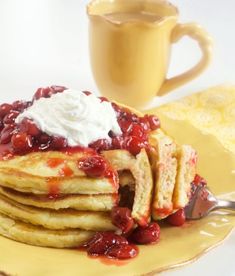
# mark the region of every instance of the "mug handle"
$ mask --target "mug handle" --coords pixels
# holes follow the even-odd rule
[[[202,53],[202,57],[200,61],[193,68],[182,74],[172,78],[166,79],[162,86],[156,95],[161,96],[171,91],[172,90],[181,86],[195,78],[204,71],[209,64],[211,60],[212,52],[212,41],[208,33],[200,26],[196,24],[192,23],[186,24],[178,24],[173,31],[171,39],[171,42],[174,43],[178,42],[183,36],[187,35],[198,42]]]

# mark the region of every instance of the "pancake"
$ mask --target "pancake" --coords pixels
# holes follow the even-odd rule
[[[86,230],[99,231],[110,231],[116,229],[112,223],[110,215],[108,212],[76,211],[78,210],[68,209],[56,211],[49,209],[42,209],[34,207],[23,205],[0,195],[0,213],[1,213],[14,219],[19,220],[36,225],[40,225],[46,228],[51,229],[58,229],[60,230],[70,228],[77,228]]]
[[[169,136],[165,135],[162,131],[156,131],[151,137],[151,144],[154,145],[157,150],[157,155],[155,165],[155,189],[153,198],[152,211],[152,215],[154,219],[161,219],[167,216],[172,213],[173,209],[172,199],[175,185],[177,168],[177,158],[176,160],[177,152],[177,147],[173,140]]]
[[[70,208],[77,210],[101,211],[111,211],[112,208],[118,204],[118,194],[110,194],[88,195],[81,195],[77,194],[65,195],[61,195],[57,198],[51,199],[46,195],[38,195],[26,193],[18,192],[11,189],[2,187],[0,185],[0,194],[19,203],[36,207],[54,209],[54,210]]]
[[[149,161],[146,151],[143,148],[140,153],[136,157],[136,162],[132,169],[131,170],[135,179],[136,179],[135,194],[133,207],[132,212],[132,216],[139,225],[144,226],[150,221],[150,207],[152,199],[153,183],[151,167]]]
[[[50,194],[52,190],[57,189],[58,193],[65,194],[105,194],[116,193],[118,192],[117,188],[111,183],[109,179],[105,178],[74,177],[64,178],[41,178],[37,176],[28,175],[28,174],[11,169],[3,168],[0,171],[0,186],[8,187],[21,192],[39,194]]]
[[[77,161],[82,158],[87,157],[91,155],[88,151],[81,151],[68,154],[62,152],[56,151],[49,151],[47,152],[34,152],[21,156],[15,156],[8,160],[4,160],[0,161],[0,168],[8,168],[16,170],[26,174],[41,177],[57,177],[61,176],[61,169],[65,164],[72,170],[73,176],[77,177],[81,176],[85,176],[84,172],[79,169],[77,165]]]
[[[93,194],[118,193],[118,184],[114,183],[107,178],[89,178],[82,171],[78,169],[77,162],[81,157],[87,156],[86,153],[75,153],[67,154],[55,151],[56,152],[51,151],[49,152],[36,152],[28,154],[24,156],[16,156],[9,160],[0,161],[0,183],[2,186],[11,188],[18,191],[39,194],[47,194],[56,187],[58,193],[67,194]],[[70,174],[69,176],[63,175],[64,168],[69,169]],[[53,166],[49,165],[51,161],[59,163],[57,167],[53,163]]]
[[[174,209],[184,208],[188,203],[189,202],[190,194],[191,184],[195,176],[196,172],[197,155],[196,152],[191,146],[187,145],[184,145],[179,149],[178,154],[178,165],[177,172],[176,181],[174,189],[173,200]]]
[[[69,229],[63,230],[51,230],[38,226],[36,226],[19,221],[6,216],[0,213],[0,233],[1,235],[16,241],[21,242],[32,245],[38,246],[60,248],[69,248],[78,247],[91,238],[94,232],[76,229],[76,230]]]
[[[150,218],[150,208],[152,197],[153,184],[151,166],[145,149],[142,149],[140,153],[135,157],[125,150],[114,150],[106,151],[102,153],[103,155],[117,171],[123,171],[129,170],[132,175],[129,179],[131,180],[133,175],[135,182],[135,193],[134,202],[132,210],[132,216],[138,224],[143,226],[146,225]],[[128,177],[127,175],[124,177]]]

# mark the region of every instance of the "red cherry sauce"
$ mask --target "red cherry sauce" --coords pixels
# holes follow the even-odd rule
[[[101,139],[93,142],[86,148],[78,147],[69,147],[66,139],[62,137],[53,137],[41,131],[34,122],[26,118],[20,123],[16,125],[15,121],[19,114],[32,105],[34,101],[38,100],[43,97],[48,98],[57,93],[62,93],[66,88],[62,86],[50,86],[52,87],[39,88],[33,97],[32,101],[17,101],[11,104],[4,104],[0,105],[0,160],[6,160],[18,155],[24,155],[32,152],[55,151],[59,151],[69,155],[80,152],[86,153],[84,158],[77,160],[77,166],[89,177],[108,178],[112,184],[118,187],[118,176],[116,171],[110,165],[100,154],[101,151],[115,149],[123,149],[127,150],[132,154],[137,156],[143,147],[149,152],[153,150],[148,142],[148,136],[150,132],[159,128],[160,124],[159,120],[156,116],[146,115],[143,117],[139,117],[127,109],[119,106],[115,103],[111,103],[117,115],[117,120],[122,131],[122,135],[116,137],[112,131],[109,132],[110,139]],[[129,235],[134,242],[142,244],[158,242],[160,231],[159,226],[155,223],[149,224],[145,221],[133,231],[135,223],[132,218],[130,209],[123,207],[115,207],[112,211],[111,215],[113,224],[119,228],[124,236],[119,236],[110,232],[104,232],[96,233],[92,239],[87,243],[84,246],[90,256],[102,256],[114,259],[123,260],[133,258],[138,255],[138,250],[136,246],[129,242],[126,237]],[[60,196],[60,183],[61,177],[68,177],[73,175],[72,169],[67,165],[65,160],[58,158],[53,158],[47,161],[47,165],[51,168],[61,167],[59,171],[58,177],[51,177],[47,179],[49,195],[48,199],[55,200]],[[100,97],[101,102],[108,101],[105,97]],[[91,93],[87,91],[83,91],[88,97]],[[118,195],[114,198],[118,201]]]
[[[138,250],[135,245],[129,243],[127,239],[112,232],[97,232],[89,241],[81,247],[86,249],[88,255],[94,257],[104,256],[109,258],[114,259],[124,260],[136,257],[138,253]]]
[[[66,164],[65,163],[61,169],[60,168],[59,175],[62,177],[71,177],[74,173],[72,169]]]
[[[108,178],[110,181],[114,186],[118,186],[118,177],[117,173],[103,157],[97,154],[91,156],[85,157],[78,160],[78,168],[84,172],[88,177],[95,178],[100,178],[105,177],[103,178]]]
[[[48,167],[53,168],[55,168],[61,165],[65,162],[64,159],[58,158],[50,158],[47,162]]]
[[[51,199],[57,199],[60,195],[60,182],[58,178],[52,178],[52,177],[47,179],[48,191],[48,198]]]
[[[154,211],[157,215],[158,217],[165,218],[165,217],[170,215],[171,214],[173,210],[173,206],[172,206],[168,208],[158,208],[154,209]]]

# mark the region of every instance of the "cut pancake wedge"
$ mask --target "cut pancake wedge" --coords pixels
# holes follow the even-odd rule
[[[99,231],[107,231],[116,229],[112,223],[111,220],[110,214],[106,212],[79,211],[71,209],[68,209],[56,211],[48,209],[42,209],[34,207],[26,206],[9,199],[1,195],[0,198],[0,213],[4,214],[12,218],[36,225],[40,225],[46,228],[51,229],[58,229],[77,228],[86,230]]]
[[[153,166],[155,170],[155,189],[153,198],[152,211],[152,215],[154,219],[161,219],[169,215],[173,211],[173,207],[172,200],[174,190],[177,168],[177,158],[176,160],[177,152],[177,147],[173,140],[169,137],[159,130],[152,134],[150,140],[151,144],[155,147],[157,151],[157,155],[155,159],[156,159]]]
[[[128,151],[124,150],[116,150],[106,151],[102,153],[103,155],[117,171],[121,171],[125,170],[130,171],[135,180],[134,189],[135,191],[134,202],[132,210],[132,216],[138,224],[143,226],[147,224],[150,218],[150,208],[152,197],[153,184],[151,166],[145,149],[142,149],[140,153],[135,157],[131,155]],[[133,189],[132,178],[130,178],[131,189]]]
[[[38,226],[36,226],[13,219],[0,213],[0,233],[1,235],[19,242],[21,242],[32,245],[38,246],[60,248],[69,248],[78,247],[91,238],[94,232],[77,229],[75,230],[70,229],[64,230],[51,230]]]
[[[176,181],[174,190],[173,199],[173,205],[174,209],[178,209],[183,208],[188,204],[190,196],[190,192],[191,184],[195,176],[196,172],[197,155],[196,152],[191,146],[187,145],[183,145],[178,151],[178,164]]]
[[[42,208],[47,208],[56,210],[63,209],[71,208],[76,210],[97,211],[111,211],[112,208],[117,205],[118,201],[118,194],[109,194],[87,195],[72,194],[70,195],[61,195],[57,198],[53,199],[49,199],[48,195],[38,195],[26,193],[15,191],[11,189],[2,187],[0,185],[0,193],[10,199],[22,204]]]

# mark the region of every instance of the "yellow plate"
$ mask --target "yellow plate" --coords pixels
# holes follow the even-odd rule
[[[0,238],[0,270],[12,275],[23,276],[52,276],[103,275],[121,276],[128,275],[141,275],[150,273],[152,275],[158,272],[181,265],[188,263],[196,259],[211,248],[220,243],[231,231],[235,225],[235,217],[227,214],[213,214],[208,217],[199,221],[189,222],[182,228],[162,226],[161,239],[159,244],[147,246],[141,246],[139,256],[133,260],[126,262],[121,262],[113,264],[104,264],[98,259],[91,259],[87,257],[85,253],[75,250],[62,250],[36,247],[23,244],[1,237]],[[231,194],[231,199],[234,189],[234,185],[227,185],[223,191],[223,186],[217,187],[220,184],[215,184],[211,183],[211,189],[217,191],[220,195],[224,193]],[[208,156],[208,160],[203,161],[210,166],[210,160]],[[217,152],[219,155],[222,148],[218,146]],[[226,172],[221,171],[221,178]],[[223,164],[223,158],[219,161]]]

